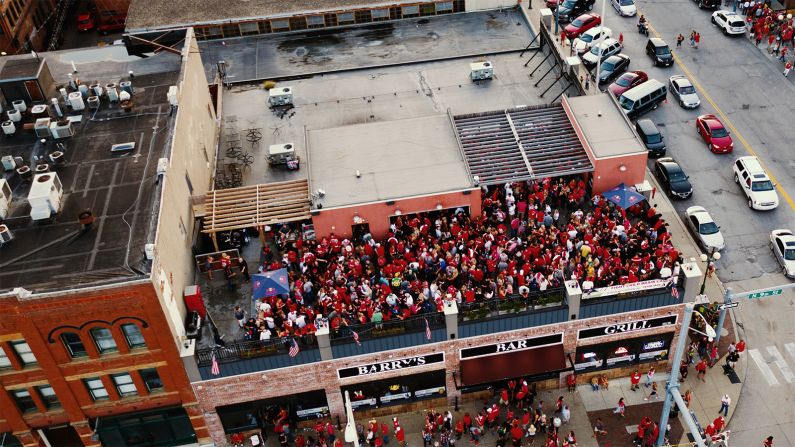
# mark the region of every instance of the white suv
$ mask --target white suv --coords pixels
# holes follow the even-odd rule
[[[721,10],[722,11],[717,11],[712,14],[711,22],[722,30],[725,35],[734,35],[745,34],[747,28],[743,17],[731,11]]]
[[[744,156],[738,158],[733,165],[734,177],[734,181],[740,185],[748,199],[748,206],[753,209],[758,210],[771,210],[777,208],[779,204],[778,196],[775,189],[775,185],[770,179],[755,156]]]

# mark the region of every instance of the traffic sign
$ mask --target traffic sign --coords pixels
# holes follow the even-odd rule
[[[723,310],[731,308],[734,308],[739,306],[739,302],[731,302],[733,303],[724,304],[720,304],[718,307],[719,310]]]
[[[780,287],[779,289],[767,290],[768,291],[758,292],[752,293],[748,295],[749,300],[750,299],[756,299],[764,297],[772,296],[781,295],[783,290]]]

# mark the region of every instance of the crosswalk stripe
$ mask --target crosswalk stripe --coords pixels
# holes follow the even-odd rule
[[[756,364],[762,374],[767,381],[770,386],[778,385],[779,383],[773,372],[767,364],[763,358],[760,352],[756,349],[750,349],[749,354]]]
[[[775,346],[768,346],[767,349],[768,353],[773,357],[775,363],[781,371],[787,383],[792,383],[795,379],[795,375],[788,365],[784,359],[782,355]]]
[[[785,346],[786,349],[789,353],[791,357],[795,358],[795,343],[786,343]]]

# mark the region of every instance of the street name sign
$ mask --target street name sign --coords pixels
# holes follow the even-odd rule
[[[780,287],[779,289],[775,289],[761,292],[757,292],[749,294],[748,297],[750,299],[756,299],[764,297],[772,296],[781,295],[783,290]]]
[[[719,305],[718,308],[719,310],[723,310],[731,308],[734,308],[739,306],[739,302],[731,302],[733,303],[723,304]]]

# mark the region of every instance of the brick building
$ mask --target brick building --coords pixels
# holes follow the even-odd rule
[[[210,438],[183,366],[182,356],[193,356],[193,341],[186,337],[184,303],[173,292],[193,283],[193,260],[190,248],[195,228],[189,196],[203,193],[209,188],[217,144],[216,103],[207,82],[192,30],[182,31],[182,45],[144,60],[119,54],[120,46],[96,50],[95,60],[82,59],[73,73],[70,52],[42,53],[39,60],[27,55],[0,59],[0,80],[4,94],[7,137],[0,144],[4,170],[0,178],[2,197],[0,229],[0,436],[7,445],[89,446],[170,445],[204,443]],[[43,91],[44,102],[26,95],[19,82],[33,82]],[[47,72],[50,80],[36,79],[37,73]]]
[[[16,54],[31,51],[46,51],[49,37],[55,21],[54,17],[57,15],[56,0],[40,0],[34,1],[12,0],[0,3],[0,50],[8,54]]]

